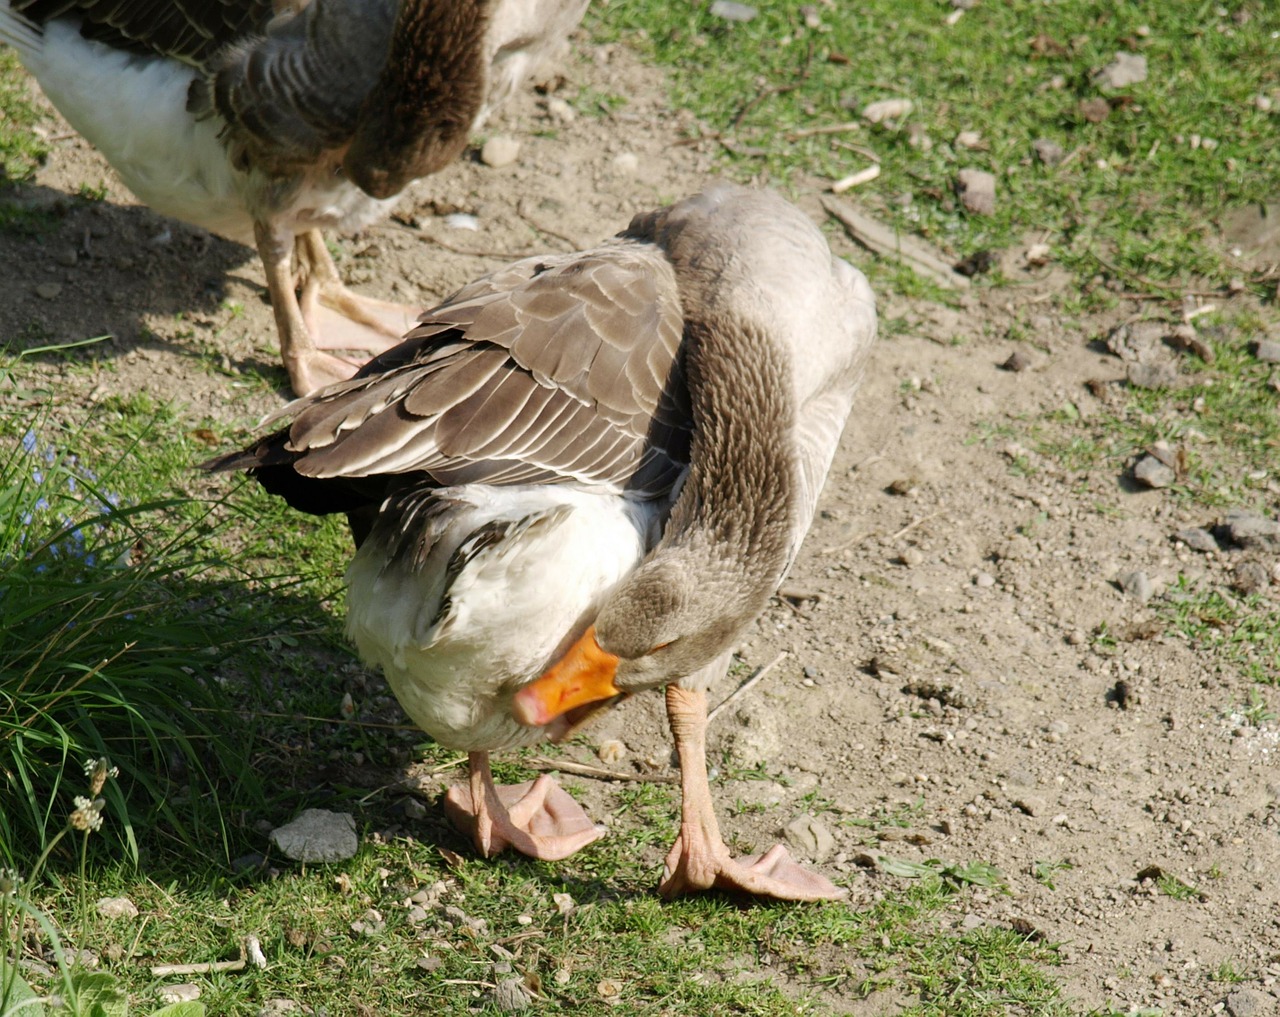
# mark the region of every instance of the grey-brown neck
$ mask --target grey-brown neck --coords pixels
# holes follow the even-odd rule
[[[485,43],[490,0],[402,0],[381,76],[363,104],[357,130],[343,163],[347,174],[364,191],[377,198],[393,197],[413,180],[441,169],[461,153],[485,98],[487,75]]]
[[[625,689],[666,683],[701,669],[726,650],[763,608],[780,581],[791,556],[796,484],[793,449],[794,417],[789,366],[785,356],[763,330],[740,321],[695,320],[686,328],[686,366],[694,424],[691,467],[660,542],[648,559],[606,602],[595,624],[600,646],[620,657],[617,685]]]

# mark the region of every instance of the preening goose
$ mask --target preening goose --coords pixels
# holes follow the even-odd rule
[[[266,487],[307,512],[347,512],[359,547],[349,571],[349,631],[365,660],[381,666],[409,715],[439,742],[471,752],[472,781],[448,794],[448,809],[487,855],[508,844],[537,857],[560,858],[602,834],[547,776],[521,789],[494,789],[487,752],[558,734],[576,712],[626,691],[667,685],[667,710],[682,770],[682,825],[660,889],[665,895],[717,886],[790,900],[839,896],[832,883],[792,862],[780,846],[758,858],[733,860],[718,831],[704,764],[705,688],[724,671],[733,646],[783,580],[809,524],[876,328],[873,296],[862,275],[830,252],[820,232],[797,209],[771,193],[718,184],[673,206],[635,217],[627,230],[591,251],[527,259],[471,284],[430,312],[400,346],[372,360],[357,376],[284,408],[291,425],[208,467],[250,470]]]
[[[585,0],[183,0],[0,0],[0,41],[8,42],[68,122],[98,148],[137,197],[157,211],[257,247],[263,261],[285,367],[298,395],[351,376],[356,366],[324,349],[383,350],[400,340],[418,311],[354,294],[343,286],[319,230],[358,231],[386,213],[408,182],[441,169],[460,154],[473,127],[494,103],[512,92],[548,50],[561,43],[582,17]]]

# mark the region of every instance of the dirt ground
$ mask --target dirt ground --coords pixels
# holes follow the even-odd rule
[[[1061,278],[1010,266],[1014,286],[973,292],[957,311],[880,292],[881,318],[896,325],[878,346],[806,545],[786,588],[799,596],[775,602],[740,650],[750,667],[787,655],[715,721],[710,755],[790,778],[735,784],[735,794],[767,807],[733,816],[722,802],[727,836],[764,846],[805,810],[799,799],[814,790],[830,801],[811,850],[823,870],[853,877],[853,907],[893,890],[896,880],[864,865],[873,857],[993,862],[1010,891],[969,890],[955,915],[956,923],[1021,923],[1066,946],[1059,976],[1081,1009],[1159,1007],[1165,1015],[1280,1014],[1280,728],[1246,722],[1247,682],[1166,634],[1101,646],[1094,631],[1140,632],[1152,610],[1118,588],[1118,575],[1144,570],[1160,592],[1182,574],[1226,580],[1240,553],[1198,553],[1170,539],[1174,531],[1216,520],[1160,491],[1136,491],[1118,475],[1072,475],[1001,436],[999,426],[1073,402],[1086,415],[1120,392],[1125,366],[1090,343],[1143,306],[1125,304],[1109,319],[1063,320]],[[245,426],[285,396],[260,267],[253,252],[141,209],[84,141],[51,125],[55,153],[20,199],[61,213],[56,229],[41,238],[0,235],[0,334],[24,346],[109,333],[113,338],[71,362],[42,361],[35,369],[64,388],[73,411],[122,392],[178,398],[195,425],[207,414]],[[581,43],[558,98],[600,93],[627,97],[621,110],[580,110],[531,94],[499,114],[488,130],[522,140],[516,163],[494,170],[473,157],[411,189],[396,221],[342,242],[347,280],[368,293],[427,305],[512,256],[585,245],[623,228],[632,214],[696,191],[714,172],[713,151],[682,143],[689,117],[666,106],[663,78],[624,50]],[[620,766],[666,771],[670,754],[656,695],[630,701],[595,732],[627,744]],[[868,846],[866,829],[839,822],[908,806],[909,823]],[[832,1012],[888,1014],[911,1001],[880,993],[862,1003],[831,993]],[[1153,865],[1203,892],[1187,901],[1160,892],[1150,877]],[[820,181],[798,181],[793,197],[820,222]],[[588,782],[587,808],[606,817],[612,787]],[[1031,876],[1034,862],[1067,862],[1048,887]],[[858,263],[867,257],[832,226],[832,246]],[[1021,374],[997,367],[1017,347],[1032,357]],[[1005,338],[1013,321],[1032,323],[1030,344]],[[447,225],[451,212],[470,213],[478,231]],[[105,184],[104,201],[70,197]],[[732,689],[728,678],[712,691],[713,703]],[[1216,980],[1225,964],[1245,980]]]

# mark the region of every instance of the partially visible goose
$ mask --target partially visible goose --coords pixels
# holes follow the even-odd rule
[[[355,366],[324,349],[384,350],[402,337],[418,311],[356,295],[343,286],[319,230],[359,231],[387,212],[408,182],[441,169],[459,155],[488,106],[511,93],[549,49],[561,43],[581,18],[588,0],[7,0],[0,0],[0,40],[9,43],[67,121],[98,148],[137,197],[157,211],[257,247],[262,258],[286,370],[298,395],[351,376]]]
[[[667,685],[667,710],[682,769],[683,819],[660,890],[667,895],[715,886],[789,899],[833,898],[842,892],[775,848],[759,858],[733,860],[718,831],[704,764],[705,688],[724,671],[732,648],[783,579],[807,530],[876,328],[873,296],[862,274],[831,254],[820,232],[798,210],[773,194],[719,184],[674,206],[639,216],[617,238],[582,253],[527,259],[471,284],[425,315],[405,343],[375,359],[355,377],[285,408],[293,423],[250,448],[207,465],[217,469],[248,469],[270,490],[308,512],[348,512],[359,547],[349,572],[350,632],[365,659],[381,667],[408,714],[439,742],[470,751],[471,783],[448,794],[449,810],[487,855],[508,844],[539,858],[560,858],[602,834],[548,776],[520,789],[494,789],[487,752],[555,735],[577,711],[622,692]]]

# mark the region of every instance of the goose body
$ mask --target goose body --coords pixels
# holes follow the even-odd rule
[[[0,0],[0,32],[69,123],[100,150],[130,190],[153,209],[240,242],[255,243],[264,261],[286,367],[298,394],[350,375],[354,367],[323,348],[384,349],[402,336],[417,312],[356,296],[343,288],[317,230],[357,231],[385,216],[407,184],[446,165],[459,154],[470,132],[577,25],[587,0],[284,0],[197,0],[181,4],[155,4],[139,0]],[[293,263],[295,238],[299,239],[296,277]],[[324,307],[342,316],[325,320]]]
[[[715,827],[700,740],[706,717],[699,697],[726,665],[732,646],[781,582],[809,525],[875,330],[874,300],[862,274],[832,256],[821,234],[797,209],[772,194],[720,184],[673,206],[638,217],[614,240],[578,254],[526,259],[466,287],[423,318],[403,344],[370,362],[356,377],[284,408],[292,424],[210,467],[251,470],[266,487],[308,512],[346,511],[359,547],[350,570],[350,632],[365,659],[382,667],[407,712],[439,741],[472,752],[472,786],[450,793],[451,812],[487,855],[507,843],[540,857],[560,857],[601,834],[564,794],[544,782],[507,796],[488,779],[487,751],[561,733],[568,717],[618,693],[668,685],[668,710],[683,765],[686,821],[669,863],[664,893],[722,885],[775,896],[807,899],[838,894],[832,885],[774,853],[746,864],[730,859]]]

